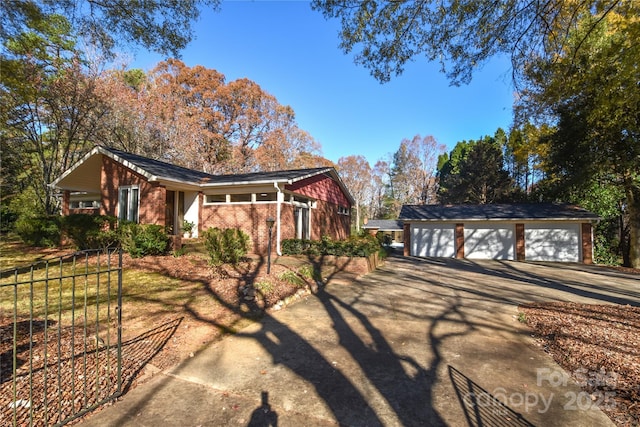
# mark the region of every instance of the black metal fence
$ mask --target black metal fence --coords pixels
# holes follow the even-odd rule
[[[122,251],[117,249],[112,251],[84,251],[65,257],[40,261],[29,266],[0,272],[0,426],[40,426],[63,425],[122,394]]]

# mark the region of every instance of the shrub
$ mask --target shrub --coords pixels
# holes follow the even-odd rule
[[[284,281],[292,285],[294,285],[298,287],[304,287],[306,283],[305,282],[297,273],[291,270],[286,270],[279,275],[279,279]]]
[[[162,255],[167,253],[170,245],[170,238],[166,233],[163,226],[154,224],[138,224],[130,222],[124,222],[120,224],[118,231],[122,248],[133,257],[142,257],[146,255]]]
[[[8,204],[4,203],[0,203],[0,233],[7,233],[15,229],[15,223],[18,218],[17,213],[12,210]]]
[[[22,215],[15,221],[15,230],[24,243],[30,246],[43,247],[55,247],[59,245],[61,237],[60,216],[38,215],[36,216]]]
[[[248,252],[250,239],[248,235],[239,229],[222,229],[215,227],[206,230],[203,234],[211,265],[219,265],[223,263],[237,264]]]
[[[68,238],[72,240],[76,247],[81,250],[107,248],[118,244],[119,240],[117,234],[113,232],[117,220],[115,217],[84,214],[72,214],[62,218],[61,225],[62,231]]]
[[[381,250],[381,246],[377,239],[370,235],[358,237],[351,237],[345,240],[335,241],[324,235],[320,241],[313,241],[294,239],[284,239],[281,246],[283,254],[288,255],[327,255],[357,257],[366,257]]]

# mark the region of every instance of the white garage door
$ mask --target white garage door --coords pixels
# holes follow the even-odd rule
[[[580,262],[580,224],[544,223],[539,224],[525,224],[525,259],[533,261],[551,261]]]
[[[499,224],[487,222],[482,222],[478,223],[464,223],[464,239],[465,237],[464,250],[465,258],[476,259],[490,259],[511,260],[515,259],[515,228],[513,224]]]
[[[421,257],[455,257],[455,224],[411,224],[411,255]]]

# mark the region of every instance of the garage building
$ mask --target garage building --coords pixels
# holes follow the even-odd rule
[[[405,256],[532,261],[581,262],[588,264],[593,263],[593,224],[599,220],[598,216],[575,205],[563,204],[488,204],[484,205],[403,205],[399,219],[403,224]]]

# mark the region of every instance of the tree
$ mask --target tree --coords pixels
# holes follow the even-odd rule
[[[554,132],[549,135],[549,180],[558,191],[554,195],[569,197],[600,181],[618,187],[625,198],[619,202],[629,219],[629,249],[628,264],[636,267],[640,266],[640,138],[640,68],[640,47],[636,42],[640,37],[640,21],[637,15],[625,15],[614,13],[606,17],[595,32],[592,28],[596,17],[585,15],[577,28],[568,35],[569,42],[562,54],[553,62],[541,60],[532,63],[527,72],[529,87],[522,97],[518,112],[554,125]]]
[[[342,157],[338,160],[337,169],[344,183],[353,197],[355,201],[356,218],[355,222],[356,230],[360,231],[361,210],[372,191],[371,184],[371,168],[367,160],[362,155],[351,155],[353,156]]]
[[[501,148],[494,138],[486,137],[480,140],[469,143],[458,143],[450,157],[449,164],[442,166],[440,177],[440,191],[439,196],[441,203],[463,203],[484,204],[508,201],[512,198],[513,187],[511,178],[503,166],[503,159]],[[450,171],[445,175],[444,170]],[[465,153],[460,156],[456,153]]]
[[[503,54],[510,57],[515,74],[520,73],[533,56],[551,59],[563,51],[569,30],[576,27],[580,16],[593,12],[597,18],[592,21],[586,35],[597,27],[602,19],[612,12],[628,16],[640,16],[640,3],[633,0],[614,0],[606,2],[599,0],[550,2],[515,0],[511,1],[459,0],[427,1],[429,0],[379,2],[372,0],[313,0],[312,8],[321,12],[327,18],[340,18],[342,27],[340,46],[347,54],[356,49],[355,62],[365,66],[378,81],[385,82],[402,73],[406,63],[422,55],[429,61],[440,61],[452,84],[469,83],[474,70],[492,56]]]
[[[417,201],[418,204],[433,204],[437,202],[437,180],[436,176],[437,160],[439,155],[445,152],[445,146],[438,143],[436,139],[432,136],[421,137],[420,135],[416,135],[412,140],[407,143],[409,152],[417,159],[416,168],[408,172],[414,176],[415,192],[418,196]]]
[[[116,47],[122,45],[138,44],[147,50],[152,50],[164,55],[176,56],[192,39],[191,23],[197,19],[200,13],[199,6],[209,6],[215,9],[219,8],[220,0],[182,0],[178,1],[156,0],[141,1],[119,0],[100,1],[90,0],[58,0],[52,1],[11,0],[0,2],[0,36],[3,40],[15,37],[23,32],[34,23],[41,25],[47,22],[53,17],[63,17],[69,23],[76,37],[84,39],[90,44],[96,46],[107,55],[111,55]]]
[[[48,20],[29,22],[30,30],[10,38],[3,43],[5,48],[0,58],[3,70],[0,74],[0,98],[2,102],[2,134],[4,148],[22,161],[20,177],[22,190],[31,189],[37,201],[36,206],[41,213],[52,214],[57,211],[58,201],[55,192],[48,184],[85,153],[98,126],[105,107],[95,97],[95,86],[93,77],[85,74],[82,55],[76,48],[69,22],[63,16],[51,15]]]

